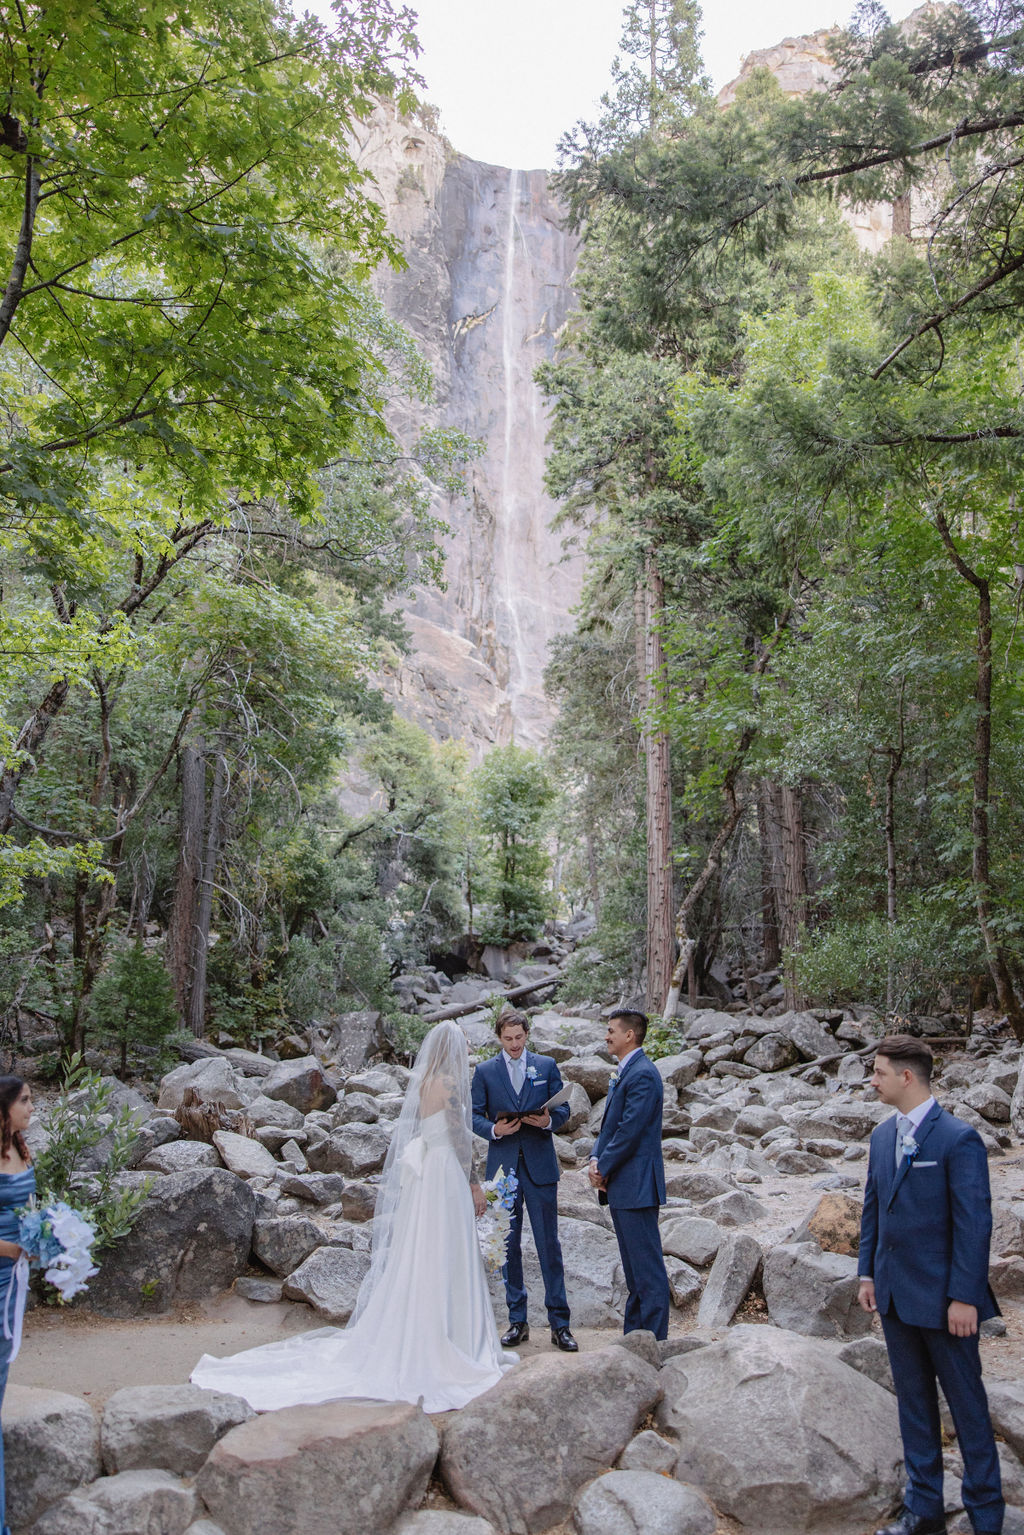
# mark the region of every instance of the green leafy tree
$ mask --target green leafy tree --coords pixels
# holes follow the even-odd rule
[[[506,944],[518,939],[535,937],[550,910],[550,893],[546,887],[550,864],[546,843],[546,817],[554,792],[545,768],[537,753],[512,745],[493,749],[471,776],[471,791],[481,830],[489,845],[483,873],[484,913],[479,930],[483,941]]]
[[[90,1025],[101,1043],[112,1043],[119,1049],[121,1078],[127,1075],[130,1051],[140,1057],[153,1073],[165,1068],[173,1055],[170,1047],[179,1028],[179,1017],[173,985],[160,958],[137,941],[118,951],[106,965],[93,990],[89,1007]]]

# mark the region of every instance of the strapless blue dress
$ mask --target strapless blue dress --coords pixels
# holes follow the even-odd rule
[[[36,1190],[35,1172],[32,1168],[13,1174],[0,1174],[0,1240],[17,1242],[19,1221],[16,1211],[24,1207]],[[12,1353],[13,1338],[4,1335],[6,1331],[14,1332],[13,1297],[10,1293],[14,1278],[15,1260],[0,1256],[0,1318],[9,1318],[9,1327],[5,1329],[0,1323],[0,1409],[3,1400]],[[3,1535],[10,1535],[5,1513],[5,1493],[2,1436],[0,1436],[0,1518]]]

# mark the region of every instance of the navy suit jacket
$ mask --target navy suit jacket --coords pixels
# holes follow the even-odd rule
[[[629,1060],[609,1095],[600,1132],[593,1154],[597,1158],[598,1170],[607,1182],[607,1194],[598,1197],[612,1208],[635,1209],[664,1204],[666,1199],[662,1147],[663,1084],[660,1073],[641,1050]]]
[[[550,1058],[525,1051],[523,1055],[528,1077],[518,1098],[512,1087],[504,1057],[501,1053],[475,1067],[472,1085],[473,1128],[475,1133],[489,1142],[485,1177],[492,1178],[501,1167],[514,1171],[521,1150],[526,1170],[532,1182],[543,1185],[557,1183],[561,1172],[551,1135],[569,1119],[570,1107],[565,1103],[550,1110],[551,1126],[546,1131],[525,1124],[514,1134],[492,1140],[492,1129],[499,1112],[530,1113],[539,1111],[544,1102],[562,1089],[562,1080],[556,1063]]]
[[[988,1168],[984,1145],[976,1131],[935,1104],[914,1135],[920,1149],[912,1160],[905,1159],[896,1167],[896,1116],[879,1125],[872,1134],[858,1257],[858,1273],[874,1279],[878,1310],[883,1313],[893,1304],[900,1319],[910,1326],[947,1330],[947,1308],[952,1299],[976,1306],[980,1321],[1000,1313],[988,1283],[989,1248],[992,1225]]]

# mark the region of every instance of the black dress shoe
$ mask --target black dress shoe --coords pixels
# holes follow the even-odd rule
[[[563,1352],[574,1353],[579,1352],[579,1346],[568,1326],[551,1330],[551,1342]]]
[[[876,1531],[874,1535],[947,1535],[947,1523],[944,1515],[926,1517],[916,1515],[905,1507],[895,1521]]]
[[[525,1322],[520,1323],[512,1323],[507,1331],[500,1339],[500,1343],[503,1348],[513,1348],[529,1339],[529,1325]]]

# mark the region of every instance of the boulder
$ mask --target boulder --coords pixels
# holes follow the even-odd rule
[[[3,1439],[6,1469],[7,1519],[19,1531],[37,1519],[45,1510],[74,1489],[100,1475],[101,1467],[99,1426],[91,1407],[81,1398],[63,1393],[11,1384],[7,1387],[3,1403]]]
[[[200,1169],[175,1173],[158,1180],[141,1209],[130,1232],[105,1253],[98,1274],[91,1280],[87,1298],[91,1309],[104,1315],[126,1317],[164,1312],[182,1301],[200,1299],[228,1288],[247,1265],[256,1210],[256,1196],[247,1184],[224,1169]]]
[[[774,1158],[775,1169],[782,1175],[801,1176],[828,1171],[828,1162],[823,1158],[807,1151],[787,1147],[780,1151]]]
[[[838,1356],[842,1361],[866,1376],[884,1389],[894,1393],[894,1383],[886,1345],[882,1339],[874,1336],[864,1336],[846,1343],[838,1352]]]
[[[624,1470],[642,1470],[651,1471],[663,1476],[672,1474],[678,1453],[678,1446],[650,1428],[638,1433],[626,1446],[619,1458],[618,1467]]]
[[[246,1110],[247,1115],[256,1128],[272,1127],[290,1132],[303,1128],[303,1115],[300,1110],[281,1099],[269,1099],[261,1094],[253,1100]]]
[[[733,1127],[735,1134],[761,1137],[784,1124],[782,1116],[772,1107],[751,1104],[745,1107],[738,1115]]]
[[[1002,1201],[994,1201],[992,1206],[993,1226],[991,1241],[991,1252],[997,1256],[1024,1256],[1024,1205],[1007,1203]]]
[[[181,1128],[177,1121],[167,1115],[157,1115],[140,1126],[132,1148],[128,1165],[133,1168],[139,1168],[146,1157],[156,1149],[179,1139],[181,1135]],[[39,1148],[33,1148],[33,1155],[38,1155]]]
[[[374,1097],[393,1093],[399,1085],[390,1068],[378,1066],[350,1076],[345,1083],[345,1096],[355,1093],[365,1094]]]
[[[894,1397],[842,1362],[826,1343],[765,1326],[734,1327],[723,1340],[667,1361],[660,1374],[665,1396],[655,1416],[660,1427],[680,1442],[675,1477],[705,1489],[723,1513],[763,1535],[851,1535],[875,1526],[877,1510],[895,1502],[901,1487],[901,1450]],[[752,1432],[752,1425],[766,1425],[766,1432]]]
[[[287,1298],[307,1303],[328,1322],[340,1325],[348,1321],[354,1309],[360,1286],[368,1271],[370,1262],[369,1255],[346,1247],[324,1246],[318,1248],[285,1280],[284,1293]]]
[[[338,1401],[262,1414],[232,1430],[217,1443],[199,1474],[195,1485],[211,1515],[227,1535],[386,1535],[400,1515],[416,1506],[424,1495],[437,1454],[437,1432],[420,1407],[402,1403],[365,1403]]]
[[[698,1326],[710,1328],[724,1327],[728,1325],[753,1285],[762,1262],[762,1251],[759,1243],[747,1234],[733,1231],[724,1237],[710,1271],[698,1311]]]
[[[112,1394],[104,1408],[101,1433],[102,1458],[105,1471],[111,1475],[133,1468],[160,1468],[186,1477],[198,1471],[215,1443],[232,1428],[254,1416],[252,1408],[239,1397],[189,1384],[127,1387]]]
[[[777,1031],[792,1042],[801,1057],[808,1061],[840,1052],[835,1037],[810,1012],[792,1012],[779,1015],[774,1021]]]
[[[672,1086],[678,1089],[689,1085],[694,1082],[702,1069],[703,1059],[700,1050],[693,1049],[674,1055],[663,1057],[654,1063],[666,1086]]]
[[[705,1267],[713,1261],[721,1245],[724,1233],[714,1221],[700,1216],[679,1216],[664,1220],[661,1226],[661,1243],[663,1252],[672,1255],[698,1267]]]
[[[703,1286],[703,1282],[699,1273],[682,1259],[668,1256],[664,1259],[672,1302],[678,1309],[684,1307],[700,1296]]]
[[[377,1187],[368,1183],[352,1182],[346,1184],[341,1198],[342,1212],[346,1220],[358,1222],[372,1220],[375,1212]]]
[[[283,1285],[282,1280],[253,1275],[242,1275],[234,1281],[233,1293],[248,1301],[267,1304],[279,1303],[283,1298]]]
[[[138,1164],[139,1170],[165,1175],[192,1169],[218,1167],[222,1165],[221,1159],[214,1146],[201,1142],[176,1139],[150,1149]]]
[[[851,1195],[838,1192],[826,1192],[821,1197],[789,1240],[796,1244],[811,1239],[824,1251],[854,1256],[858,1253],[862,1207],[861,1200]]]
[[[560,1126],[557,1135],[571,1137],[576,1135],[582,1126],[587,1125],[591,1112],[591,1100],[583,1086],[575,1082],[569,1083],[570,1094],[568,1102],[569,1116],[564,1125]]]
[[[273,1178],[277,1171],[277,1163],[269,1151],[257,1140],[233,1132],[218,1130],[213,1134],[213,1144],[225,1166],[238,1177],[247,1180],[254,1177]]]
[[[325,1240],[323,1231],[313,1220],[303,1216],[258,1219],[254,1225],[252,1249],[257,1259],[276,1274],[283,1277],[292,1274]]]
[[[759,1219],[767,1213],[764,1205],[753,1195],[739,1189],[732,1189],[705,1202],[701,1207],[701,1215],[714,1221],[721,1226],[734,1227],[749,1224]]]
[[[231,1065],[221,1056],[212,1056],[179,1066],[161,1079],[158,1108],[173,1113],[181,1104],[187,1088],[195,1088],[203,1102],[216,1102],[227,1108],[243,1108],[247,1098],[254,1096],[251,1090],[246,1092]]]
[[[101,1479],[55,1503],[32,1527],[32,1535],[157,1535],[183,1535],[197,1513],[197,1500],[193,1488],[167,1471],[158,1469],[134,1469]]]
[[[996,1259],[990,1264],[989,1275],[989,1282],[995,1295],[1007,1299],[1024,1299],[1024,1259],[1014,1256]]]
[[[439,1470],[456,1503],[486,1518],[506,1535],[523,1535],[544,1530],[566,1518],[579,1489],[615,1462],[643,1418],[660,1399],[659,1372],[626,1348],[616,1347],[572,1356],[533,1356],[444,1423]]]
[[[1019,1458],[1024,1459],[1024,1384],[1017,1382],[1001,1382],[986,1383],[990,1414],[995,1432],[1003,1438]]]
[[[445,1509],[425,1509],[403,1516],[394,1527],[393,1535],[496,1535],[494,1528],[489,1522],[477,1516]]]
[[[678,1171],[673,1171],[666,1177],[666,1192],[669,1197],[683,1198],[698,1202],[710,1200],[720,1195],[730,1192],[732,1185],[720,1176],[695,1168],[686,1168]]]
[[[858,1283],[856,1258],[838,1253],[822,1251],[815,1241],[780,1244],[769,1251],[764,1260],[763,1279],[764,1297],[772,1320],[779,1327],[812,1337],[857,1337],[869,1332],[873,1317],[857,1305]]]
[[[364,1009],[338,1015],[332,1024],[327,1045],[327,1053],[333,1062],[348,1071],[360,1070],[373,1056],[384,1050],[385,1040],[382,1015],[377,1009]]]
[[[746,1064],[755,1067],[758,1072],[770,1072],[782,1070],[796,1063],[801,1058],[793,1041],[780,1034],[769,1034],[761,1035],[745,1052],[742,1058]]]
[[[1010,1120],[1011,1096],[992,1082],[981,1082],[969,1087],[962,1095],[962,1101],[988,1121],[999,1124],[1008,1124]]]
[[[346,1184],[343,1177],[336,1173],[312,1173],[295,1174],[286,1172],[278,1174],[279,1186],[282,1193],[318,1206],[325,1206],[341,1202]]]
[[[568,1059],[560,1069],[564,1081],[578,1083],[587,1093],[589,1101],[596,1102],[606,1097],[613,1067],[610,1063],[596,1056]]]
[[[317,1110],[329,1108],[336,1101],[337,1092],[324,1076],[319,1062],[315,1056],[308,1056],[279,1063],[261,1083],[262,1095],[272,1100],[281,1100],[305,1114]]]
[[[376,1124],[349,1124],[332,1134],[329,1139],[310,1149],[307,1154],[310,1167],[316,1171],[326,1173],[341,1173],[358,1180],[381,1170],[386,1157],[389,1143],[388,1135]]]
[[[649,1470],[610,1470],[586,1487],[577,1499],[572,1518],[578,1535],[715,1535],[717,1521],[711,1506],[700,1492]]]
[[[376,1099],[373,1095],[363,1092],[349,1092],[339,1099],[332,1113],[332,1123],[335,1129],[352,1123],[373,1124],[380,1117]]]

